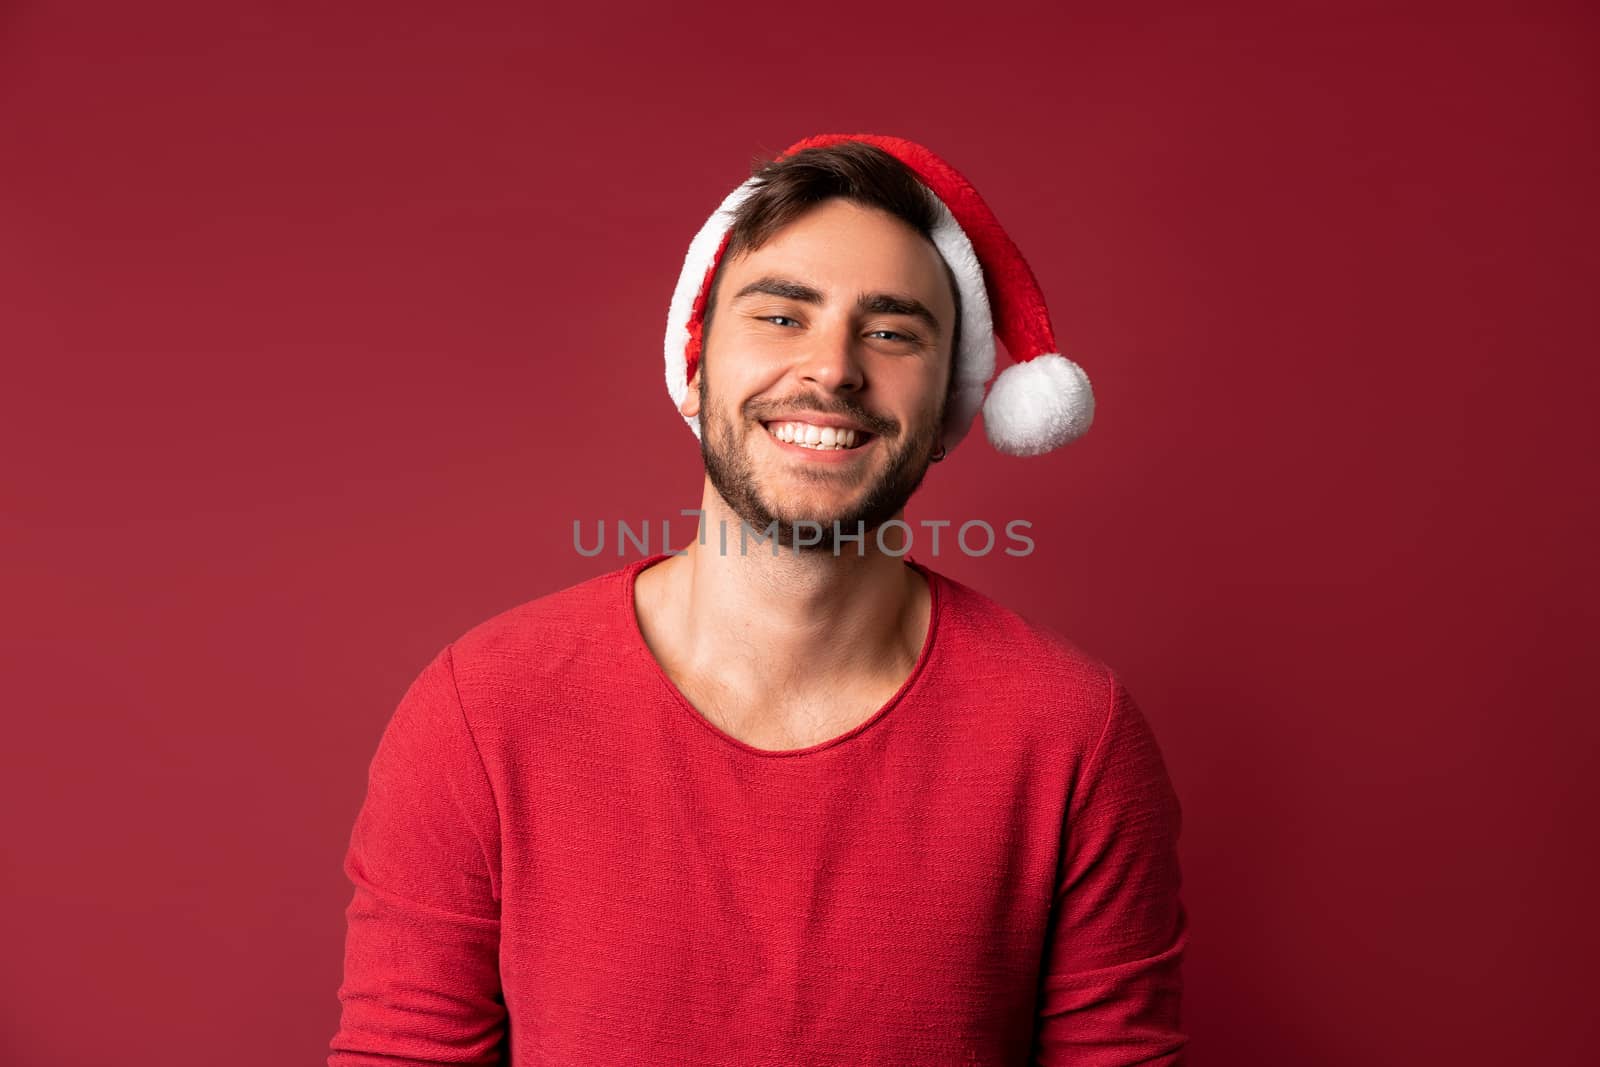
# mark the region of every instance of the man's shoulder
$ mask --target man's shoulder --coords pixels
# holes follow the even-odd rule
[[[948,627],[946,636],[955,652],[985,667],[985,673],[1029,684],[1060,685],[1061,691],[1098,697],[1109,692],[1114,672],[1106,662],[1053,625],[1008,606],[987,593],[941,573],[941,590],[948,599],[942,612],[941,627]]]
[[[626,639],[629,617],[623,599],[630,564],[522,601],[470,627],[451,643],[451,654],[458,682],[504,679],[508,672],[515,676],[556,671],[600,654]]]

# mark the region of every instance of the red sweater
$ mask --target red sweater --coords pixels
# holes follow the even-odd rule
[[[501,613],[444,647],[409,687],[381,736],[344,867],[352,883],[339,1025],[329,1067],[465,1064],[588,1065],[1169,1065],[1183,1063],[1180,962],[1189,936],[1177,858],[1181,811],[1151,727],[1114,674],[1075,645],[913,560],[933,589],[931,627],[911,676],[883,708],[850,732],[803,750],[764,752],[722,733],[684,700],[645,646],[633,607],[633,579],[661,553]]]

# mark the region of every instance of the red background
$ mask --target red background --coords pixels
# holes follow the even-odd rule
[[[667,300],[691,235],[758,154],[816,132],[889,132],[926,142],[973,179],[1035,266],[1063,344],[1095,381],[1100,414],[1086,439],[1046,458],[1002,458],[976,434],[931,475],[910,516],[1033,521],[1032,557],[941,555],[934,565],[1066,633],[1120,670],[1154,724],[1185,806],[1185,898],[1195,923],[1184,1012],[1196,1065],[1577,1064],[1594,1041],[1595,565],[1596,20],[1580,6],[1264,6],[1197,15],[1187,5],[991,4],[877,10],[815,4],[661,7],[279,3],[19,4],[0,20],[0,322],[3,326],[6,742],[0,749],[6,849],[3,1058],[24,1065],[320,1063],[335,1026],[347,887],[339,867],[379,733],[404,688],[436,649],[488,615],[626,562],[572,551],[572,520],[665,518],[699,502],[699,452],[665,395],[659,358]]]

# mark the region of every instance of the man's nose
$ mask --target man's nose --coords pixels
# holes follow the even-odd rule
[[[859,391],[865,384],[863,369],[852,328],[815,330],[814,341],[806,350],[799,371],[801,378],[827,391]]]

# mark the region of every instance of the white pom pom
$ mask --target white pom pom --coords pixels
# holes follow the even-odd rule
[[[1088,378],[1078,365],[1058,353],[1047,353],[1006,368],[993,382],[983,408],[985,431],[990,443],[1000,452],[1021,457],[1044,454],[1079,437],[1089,428],[1094,412],[1094,399]]]

